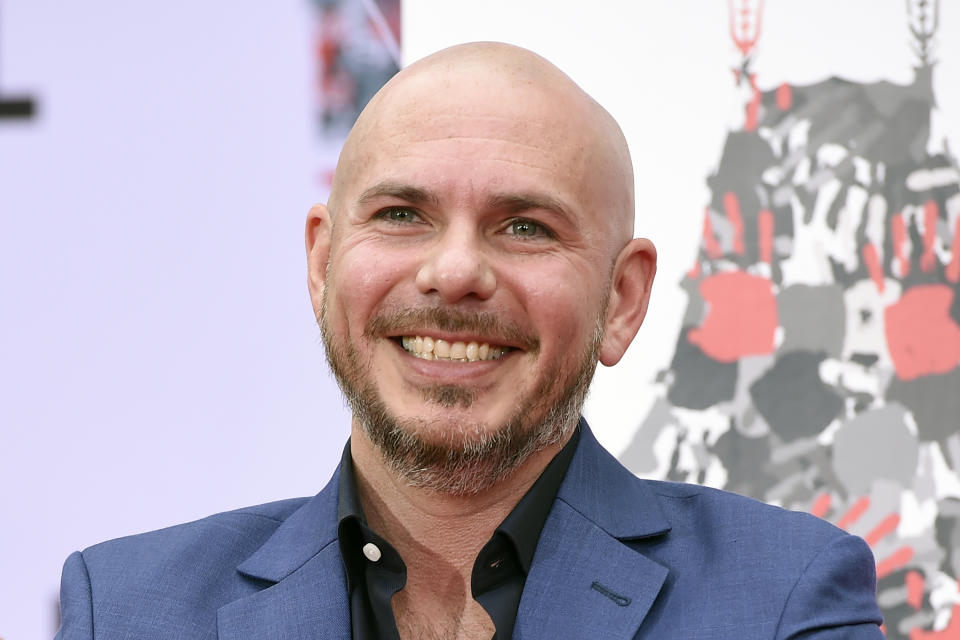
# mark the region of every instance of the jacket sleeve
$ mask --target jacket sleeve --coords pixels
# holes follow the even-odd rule
[[[874,556],[862,538],[844,534],[834,539],[812,559],[794,586],[783,610],[775,637],[780,640],[880,640],[884,638],[879,626],[883,620],[876,601],[876,577]]]
[[[60,627],[54,640],[93,640],[93,629],[92,598],[91,586],[86,564],[80,552],[75,552],[66,559],[62,573],[60,593],[60,604],[61,622]]]

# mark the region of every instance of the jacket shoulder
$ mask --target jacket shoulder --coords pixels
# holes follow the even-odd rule
[[[716,530],[749,532],[751,537],[765,537],[771,532],[778,531],[796,544],[806,540],[815,548],[835,538],[850,535],[829,522],[805,512],[789,510],[728,491],[693,484],[637,479],[649,487],[650,491],[658,497],[661,506],[675,527],[702,526],[710,525]]]
[[[252,544],[248,554],[255,550],[288,517],[306,502],[308,498],[293,498],[224,512],[208,516],[201,519],[148,532],[122,537],[94,545],[81,552],[88,565],[103,562],[108,566],[113,562],[128,563],[132,561],[144,562],[165,557],[179,557],[192,548],[206,552],[213,552],[215,556],[232,555],[231,550],[240,551]]]
[[[306,503],[307,498],[296,498],[224,512],[183,524],[103,542],[71,556],[66,563],[61,584],[61,607],[64,618],[61,638],[72,638],[69,622],[78,616],[97,629],[99,637],[147,637],[163,629],[181,637],[216,637],[216,609],[263,587],[238,573],[237,566],[258,549],[284,521]]]
[[[698,637],[707,629],[709,637],[728,637],[736,627],[744,631],[739,637],[804,637],[814,629],[845,629],[843,637],[881,637],[877,627],[882,619],[875,600],[876,581],[874,557],[865,541],[811,514],[783,509],[737,494],[701,486],[658,481],[638,480],[647,486],[672,527],[667,535],[630,542],[632,547],[672,570],[667,587],[651,618],[668,618],[680,611],[688,612],[689,637]]]

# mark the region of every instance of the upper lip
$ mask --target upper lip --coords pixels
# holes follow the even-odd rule
[[[365,334],[369,337],[384,337],[395,340],[407,336],[420,336],[452,342],[476,342],[526,351],[537,351],[540,343],[532,332],[491,312],[479,313],[468,313],[458,310],[439,308],[413,309],[388,311],[374,317],[365,328]]]

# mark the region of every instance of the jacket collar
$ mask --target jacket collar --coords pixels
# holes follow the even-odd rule
[[[656,597],[668,573],[667,569],[628,547],[624,542],[664,534],[671,529],[654,494],[599,445],[584,419],[580,419],[581,438],[542,533],[523,594],[514,633],[516,639],[563,637],[632,638]],[[264,544],[237,568],[242,575],[275,584],[218,610],[218,627],[221,639],[239,640],[268,637],[326,640],[349,640],[350,618],[343,564],[337,543],[337,493],[338,468],[327,487],[290,516]]]
[[[578,447],[558,494],[558,498],[566,503],[583,517],[591,521],[608,534],[619,540],[634,540],[667,533],[671,526],[660,507],[659,500],[646,483],[638,479],[599,444],[585,420],[580,418],[581,437]]]
[[[348,640],[351,636],[348,596],[342,560],[337,543],[337,469],[333,478],[322,491],[289,516],[261,547],[238,567],[238,571],[247,577],[273,584],[220,608],[217,615],[218,637],[222,640],[256,640],[273,637],[295,640]]]
[[[540,538],[531,570],[525,585],[513,638],[517,640],[575,637],[634,638],[656,599],[669,573],[667,568],[631,548],[623,542],[667,534],[671,527],[659,505],[659,501],[646,484],[636,478],[598,444],[585,422],[581,420],[582,435],[578,448]]]
[[[301,567],[323,549],[337,540],[337,480],[340,472],[339,466],[334,473],[333,478],[324,489],[287,518],[267,541],[252,555],[237,567],[239,572],[249,577],[275,582],[279,582]]]

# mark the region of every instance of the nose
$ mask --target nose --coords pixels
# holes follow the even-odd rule
[[[446,302],[452,303],[471,297],[483,300],[490,298],[496,289],[496,278],[492,267],[482,245],[482,240],[474,230],[462,228],[449,228],[437,238],[417,272],[416,284],[421,293],[427,294],[436,293]]]

